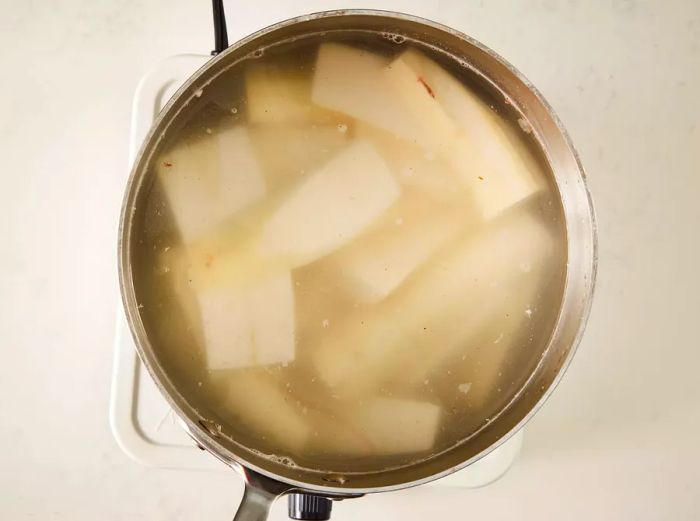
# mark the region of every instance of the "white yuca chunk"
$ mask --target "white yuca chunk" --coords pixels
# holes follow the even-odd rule
[[[423,452],[433,448],[442,412],[441,407],[428,402],[379,397],[372,397],[364,400],[359,404],[327,412],[309,409],[305,416],[311,422],[314,432],[312,449],[333,455],[362,457]]]
[[[543,247],[541,257],[530,256],[517,268],[513,267],[504,279],[497,283],[490,279],[474,282],[474,291],[489,292],[487,299],[477,302],[469,298],[460,303],[459,312],[452,315],[453,319],[443,321],[436,338],[427,335],[416,342],[410,349],[419,355],[412,358],[404,368],[400,377],[405,382],[415,384],[422,382],[434,372],[452,363],[457,355],[470,357],[464,368],[473,363],[479,363],[478,377],[468,381],[472,384],[469,392],[474,402],[482,401],[486,393],[494,388],[493,384],[509,352],[513,348],[516,336],[527,318],[527,310],[532,310],[542,278],[543,259],[552,252],[550,237],[534,236]],[[527,271],[523,271],[523,266],[528,266]],[[459,372],[454,367],[451,372]],[[534,265],[529,264],[534,259]]]
[[[385,381],[398,379],[403,382],[415,380],[432,370],[450,356],[457,344],[451,340],[455,330],[481,326],[484,318],[500,300],[494,294],[513,290],[513,281],[523,277],[521,264],[537,265],[551,253],[551,237],[542,224],[527,214],[519,213],[491,225],[477,236],[460,244],[440,259],[432,262],[403,289],[399,298],[391,299],[371,311],[348,317],[345,325],[334,330],[332,335],[323,339],[314,351],[313,359],[319,374],[328,385],[354,392],[373,389]]]
[[[534,159],[526,148],[512,133],[505,122],[482,100],[442,67],[416,50],[408,50],[392,63],[388,75],[396,89],[406,101],[406,107],[415,113],[418,119],[439,130],[438,134],[442,136],[442,145],[435,148],[461,175],[463,183],[472,191],[475,204],[480,208],[484,218],[491,219],[506,209],[540,190],[544,185]],[[447,137],[450,129],[458,131],[452,138]]]
[[[249,120],[254,123],[289,122],[306,121],[309,117],[311,108],[309,82],[299,71],[283,68],[269,64],[255,64],[248,69],[245,75],[247,107]]]
[[[188,243],[196,239],[229,217],[234,215],[263,197],[265,193],[265,185],[251,145],[247,130],[239,126],[224,129],[195,141],[182,143],[162,156],[157,169],[171,211],[184,242]]]
[[[553,239],[541,222],[525,212],[519,212],[505,219],[494,223],[478,237],[457,250],[443,262],[436,264],[429,280],[425,277],[423,287],[417,286],[413,291],[429,300],[443,298],[443,303],[452,303],[451,307],[443,306],[431,317],[426,319],[428,335],[412,335],[414,356],[409,358],[401,377],[403,381],[416,383],[421,381],[471,340],[480,337],[504,316],[517,311],[511,307],[518,299],[511,298],[514,292],[522,293],[523,298],[532,297],[539,283],[543,264],[553,251]]]
[[[294,360],[295,349],[294,299],[291,278],[287,272],[259,280],[249,286],[240,287],[203,290],[197,292],[208,368],[212,370],[238,368],[277,363],[285,363]]]
[[[196,288],[191,287],[186,268],[187,257],[182,249],[172,249],[162,256],[162,264],[171,275],[176,296],[191,330],[204,350],[207,366],[211,370],[230,369],[289,362],[295,359],[295,304],[290,272],[281,272],[271,276],[258,279],[244,286]]]
[[[183,247],[169,247],[166,251],[161,254],[159,258],[159,268],[162,273],[168,274],[172,282],[172,286],[176,302],[178,303],[184,315],[186,321],[187,329],[194,335],[200,346],[204,347],[204,341],[200,310],[195,293],[192,289],[189,283],[186,266],[187,258]]]
[[[451,372],[456,375],[462,375],[462,385],[468,384],[466,395],[474,407],[487,405],[489,397],[496,393],[499,385],[499,376],[505,373],[505,365],[509,355],[513,352],[525,322],[531,319],[528,313],[532,313],[535,306],[539,284],[543,270],[538,269],[530,276],[521,278],[520,282],[511,291],[501,294],[497,304],[481,322],[481,327],[468,330],[464,328],[451,338],[452,347],[446,350],[457,354],[463,353],[460,365],[451,367]],[[427,373],[423,370],[414,373],[416,380],[424,377]]]
[[[382,455],[414,453],[427,451],[433,448],[441,416],[441,407],[432,403],[401,399],[385,398],[374,398],[367,401],[364,406],[358,408],[352,416],[356,426],[364,431],[369,440],[369,444],[373,454]]]
[[[399,195],[400,188],[380,156],[369,142],[354,141],[332,159],[269,202],[260,216],[260,223],[254,224],[245,239],[228,245],[216,244],[216,234],[199,242],[189,253],[189,278],[198,289],[240,284],[246,280],[296,268],[312,262],[332,252],[358,235],[395,202]]]
[[[464,192],[460,177],[456,173],[442,158],[431,151],[406,141],[391,133],[368,124],[356,123],[353,127],[355,138],[365,139],[373,143],[401,185],[406,188],[419,191],[423,195],[441,203],[455,203],[464,204]]]
[[[172,249],[166,256],[167,267],[173,271],[174,286],[187,320],[205,349],[208,367],[212,369],[224,369],[263,364],[287,362],[294,359],[294,304],[290,273],[284,272],[242,288],[210,288],[198,291],[191,291],[185,267],[184,249]],[[245,127],[233,127],[202,139],[190,145],[179,146],[166,155],[159,172],[175,220],[185,242],[198,238],[225,220],[260,200],[265,195],[265,187]]]
[[[367,302],[374,302],[383,299],[392,292],[414,271],[474,220],[474,216],[465,206],[462,200],[463,195],[457,192],[458,181],[442,161],[434,157],[427,157],[424,151],[405,142],[386,132],[364,124],[357,124],[355,136],[372,142],[390,167],[394,176],[406,188],[402,197],[383,218],[376,222],[363,234],[334,255],[332,261],[338,268],[350,292],[355,298]]]
[[[448,209],[433,205],[424,204],[414,198],[405,197],[394,206],[379,223],[375,224],[364,234],[340,250],[330,260],[336,267],[349,292],[357,299],[366,302],[374,302],[384,299],[405,281],[411,274],[464,229],[469,221],[468,212],[455,208]]]
[[[404,110],[412,115],[414,120],[422,127],[425,134],[428,138],[422,144],[431,151],[442,156],[448,156],[451,152],[457,137],[457,127],[444,108],[436,99],[428,78],[424,78],[421,73],[417,73],[403,57],[403,56],[390,63],[385,74],[387,81],[392,87],[394,96],[403,102]]]
[[[270,257],[286,259],[289,268],[294,268],[311,262],[333,251],[354,238],[376,219],[399,197],[400,189],[386,165],[370,142],[355,141],[334,158],[307,177],[288,194],[263,226],[257,244],[257,255],[262,258]]]
[[[266,438],[270,444],[281,450],[296,452],[302,449],[309,437],[310,428],[301,410],[272,376],[261,371],[243,370],[230,377],[226,405],[233,417],[234,422],[248,430]]]
[[[382,300],[401,284],[414,270],[429,258],[431,254],[444,244],[449,237],[451,230],[449,226],[440,226],[444,223],[424,223],[416,228],[404,227],[392,233],[383,234],[379,233],[363,241],[339,260],[339,270],[347,280],[352,291],[364,302],[373,302]]]
[[[252,366],[253,361],[252,331],[247,312],[246,295],[242,292],[225,288],[200,291],[196,293],[195,299],[198,307],[201,326],[201,340],[205,350],[207,366],[210,370]]]
[[[349,124],[349,119],[341,114],[318,106],[311,102],[311,81],[308,74],[299,68],[267,63],[252,64],[245,76],[248,120],[252,123],[275,124]]]
[[[484,219],[492,219],[504,211],[542,190],[546,185],[536,161],[530,152],[504,121],[499,121],[497,114],[489,113],[484,116],[493,118],[491,129],[478,132],[476,128],[465,131],[457,146],[452,161],[453,167],[461,173],[463,184],[473,193],[473,199],[481,210]]]
[[[293,360],[295,353],[295,321],[293,285],[291,276],[287,271],[256,282],[246,290],[248,297],[249,314],[252,333],[251,344],[254,363],[259,364],[286,363]]]
[[[346,145],[349,133],[347,127],[343,122],[336,125],[282,124],[271,124],[253,125],[250,129],[251,139],[264,176],[269,186],[283,187],[295,182],[329,160]]]
[[[326,43],[319,47],[312,87],[312,101],[320,106],[349,115],[357,120],[382,128],[406,140],[420,144],[433,143],[435,139],[431,129],[417,121],[412,113],[406,110],[403,101],[396,94],[386,76],[388,61],[382,57],[367,51],[335,43]]]
[[[312,441],[307,448],[310,451],[319,452],[323,454],[330,454],[348,456],[363,456],[375,454],[374,446],[369,437],[365,432],[364,426],[356,424],[349,415],[341,410],[324,411],[313,408],[307,408],[305,415],[313,429]]]

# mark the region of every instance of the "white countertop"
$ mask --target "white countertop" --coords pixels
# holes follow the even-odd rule
[[[569,130],[587,169],[599,219],[600,245],[599,281],[591,320],[579,352],[558,391],[527,428],[523,452],[513,468],[501,481],[480,490],[418,489],[339,503],[333,519],[637,520],[700,518],[700,343],[696,331],[700,307],[700,249],[698,242],[700,175],[700,4],[696,0],[650,1],[388,1],[365,1],[361,5],[401,10],[427,16],[467,32],[505,56],[542,90]],[[59,3],[7,2],[0,17],[0,147],[3,183],[0,193],[0,519],[130,520],[229,519],[243,491],[238,475],[146,469],[124,456],[112,437],[107,419],[116,291],[116,223],[126,172],[131,98],[138,78],[155,62],[172,54],[208,51],[213,43],[209,1],[104,2],[69,0]],[[334,7],[360,6],[357,2],[311,0],[303,3],[258,0],[244,3],[227,2],[230,40],[295,13]],[[273,520],[286,518],[282,501],[273,510]]]

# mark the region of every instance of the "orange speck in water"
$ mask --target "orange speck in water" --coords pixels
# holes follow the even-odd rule
[[[420,77],[418,77],[418,81],[424,86],[429,95],[433,98],[435,98],[435,94],[433,90],[430,86],[425,80],[424,78]]]

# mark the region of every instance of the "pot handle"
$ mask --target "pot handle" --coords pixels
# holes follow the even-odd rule
[[[270,508],[273,502],[279,497],[289,491],[291,487],[285,484],[264,476],[248,469],[243,469],[243,473],[245,478],[245,487],[243,496],[233,521],[266,521]]]
[[[267,477],[246,468],[240,468],[245,478],[244,494],[233,521],[266,521],[273,502],[282,495],[289,494],[288,514],[291,519],[300,520],[315,520],[324,521],[330,518],[332,507],[332,500],[326,497],[309,494],[296,490],[291,486]]]

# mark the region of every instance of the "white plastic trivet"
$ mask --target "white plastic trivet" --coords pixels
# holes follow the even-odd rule
[[[114,362],[110,406],[110,421],[113,434],[121,449],[133,459],[145,465],[171,469],[227,471],[227,467],[209,454],[198,449],[180,426],[175,416],[155,386],[151,378],[138,358],[120,301],[117,312]],[[138,86],[133,99],[129,159],[132,163],[155,117],[182,83],[211,57],[201,55],[180,55],[166,59],[143,77]],[[505,443],[488,455],[469,467],[432,483],[437,486],[451,486],[472,488],[486,485],[501,477],[509,468],[520,450],[523,435],[521,430]]]

